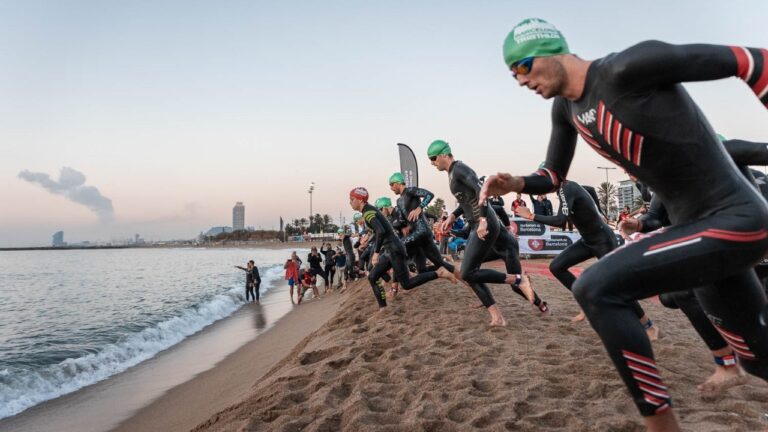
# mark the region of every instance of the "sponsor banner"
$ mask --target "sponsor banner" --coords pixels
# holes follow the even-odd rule
[[[516,236],[519,243],[521,255],[557,255],[582,237],[577,231],[552,231],[550,226],[520,218],[513,218],[512,222],[512,230],[517,232]],[[624,245],[624,240],[618,232],[614,231],[618,241],[619,245]]]

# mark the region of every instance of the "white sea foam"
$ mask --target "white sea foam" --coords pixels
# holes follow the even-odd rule
[[[127,336],[118,343],[105,346],[96,353],[73,359],[67,359],[57,364],[38,370],[0,370],[0,418],[12,416],[40,403],[75,391],[86,386],[96,383],[153,357],[158,353],[178,343],[207,326],[230,315],[243,305],[244,296],[242,287],[233,288],[224,293],[219,294],[204,303],[183,311],[178,315],[141,331]],[[281,265],[266,270],[262,276],[261,293],[265,292],[279,284],[274,282],[280,280],[283,273]]]

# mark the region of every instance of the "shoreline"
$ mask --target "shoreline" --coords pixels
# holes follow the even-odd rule
[[[215,322],[181,342],[159,353],[154,357],[111,377],[60,397],[43,402],[13,416],[0,420],[0,430],[10,431],[101,431],[113,429],[122,421],[134,417],[136,412],[162,399],[165,393],[226,362],[228,358],[245,346],[258,340],[278,327],[277,333],[282,333],[282,319],[304,308],[304,304],[298,308],[294,307],[287,298],[288,284],[283,280],[262,297],[262,305],[245,304],[230,316]],[[311,299],[306,306],[312,306],[316,301]]]
[[[334,293],[318,299],[306,300],[286,314],[269,329],[227,356],[213,367],[174,387],[123,421],[110,431],[115,432],[189,430],[217,413],[248,395],[255,385],[281,366],[279,362],[302,345],[302,341],[319,328],[337,312],[345,296]]]

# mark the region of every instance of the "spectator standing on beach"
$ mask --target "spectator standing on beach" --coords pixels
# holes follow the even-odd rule
[[[260,302],[260,289],[261,279],[258,268],[253,260],[248,261],[252,266],[251,272],[253,280],[253,287],[255,294],[255,301],[258,305]]]
[[[337,247],[334,256],[333,254],[333,259],[335,267],[335,276],[333,279],[333,284],[335,288],[342,288],[340,292],[344,292],[347,288],[346,280],[345,275],[345,269],[347,261],[347,257],[345,252],[341,247]]]
[[[326,291],[328,288],[329,282],[322,265],[323,257],[318,251],[317,247],[313,246],[310,253],[308,255],[308,262],[312,276],[319,276],[324,280]]]
[[[533,212],[535,215],[546,216],[553,216],[553,210],[551,201],[544,195],[538,195],[535,199],[533,195],[529,195],[533,206]]]
[[[300,264],[295,252],[293,252],[292,256],[288,259],[284,265],[285,273],[285,278],[288,282],[290,288],[290,292],[291,302],[295,304],[293,296],[294,286],[297,285],[298,293],[300,299],[301,287],[299,276],[299,268]]]
[[[489,198],[489,202],[491,205],[504,207],[505,203],[502,197],[500,196],[493,196]],[[447,217],[447,212],[446,214],[446,219]]]
[[[259,297],[255,297],[259,294],[254,295],[254,287],[259,285],[255,284],[260,284],[261,280],[258,271],[252,259],[247,263],[246,267],[236,266],[235,267],[242,270],[246,272],[246,302],[252,297],[253,301],[257,301]]]

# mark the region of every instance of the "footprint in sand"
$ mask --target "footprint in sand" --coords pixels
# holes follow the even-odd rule
[[[309,352],[301,354],[299,358],[299,363],[302,365],[310,365],[325,359],[328,357],[341,351],[343,349],[340,347],[335,347],[327,349]]]

